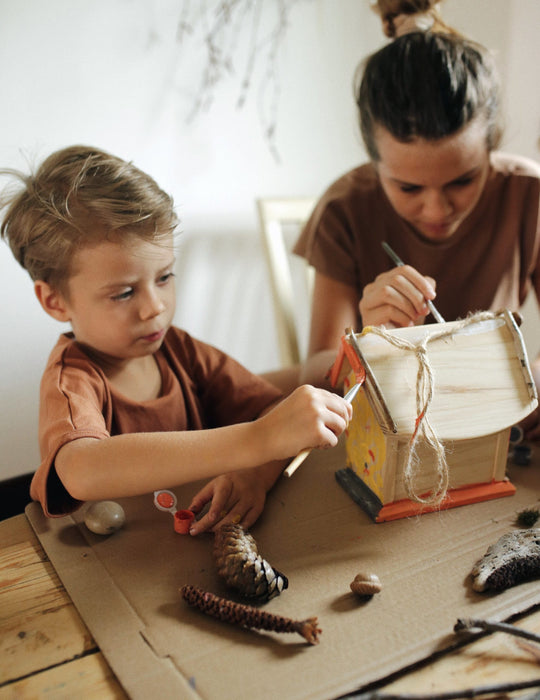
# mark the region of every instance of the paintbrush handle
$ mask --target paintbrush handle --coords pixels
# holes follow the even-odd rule
[[[381,244],[384,250],[392,260],[397,267],[404,266],[404,263],[390,246],[384,241]],[[432,315],[438,323],[444,323],[445,321],[442,316],[436,308],[431,300],[426,300],[427,306]]]
[[[426,300],[427,305],[432,315],[438,323],[444,323],[445,321],[441,314],[440,313],[436,308],[431,300]]]
[[[312,450],[312,448],[305,448],[292,460],[288,466],[284,471],[285,476],[291,477],[297,469],[305,460]]]

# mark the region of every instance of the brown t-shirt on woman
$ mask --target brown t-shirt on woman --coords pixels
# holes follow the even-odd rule
[[[161,347],[155,355],[162,379],[161,395],[154,400],[135,402],[115,391],[103,372],[89,357],[71,334],[62,335],[51,353],[41,381],[39,431],[41,462],[31,483],[31,497],[41,502],[45,515],[60,516],[72,511],[80,505],[64,488],[54,469],[54,460],[60,448],[70,441],[85,437],[101,439],[114,435],[139,432],[178,431],[208,429],[253,420],[267,407],[282,396],[279,390],[212,346],[192,338],[188,333],[173,327],[168,331]]]
[[[385,240],[404,261],[437,281],[436,307],[447,321],[465,317],[468,313],[481,310],[519,309],[532,286],[540,299],[540,165],[528,159],[494,152],[490,157],[491,168],[484,190],[475,208],[449,240],[433,242],[423,238],[394,211],[380,184],[373,164],[365,164],[347,173],[331,185],[320,199],[297,242],[293,251],[306,259],[320,273],[354,287],[360,300],[365,286],[394,265],[380,245]],[[363,325],[358,317],[358,330]]]

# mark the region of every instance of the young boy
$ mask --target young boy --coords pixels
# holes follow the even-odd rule
[[[40,305],[54,319],[70,323],[73,333],[63,334],[50,355],[41,383],[39,438],[42,461],[32,481],[31,494],[49,516],[65,515],[85,501],[144,494],[203,478],[216,477],[196,494],[189,507],[197,513],[211,500],[207,514],[194,524],[190,533],[197,534],[231,519],[249,528],[261,513],[267,493],[289,459],[305,447],[333,446],[351,418],[351,408],[342,397],[306,385],[284,399],[275,387],[251,373],[223,353],[171,325],[175,310],[173,233],[177,223],[171,198],[146,174],[125,161],[93,148],[75,145],[52,154],[30,178],[15,173],[25,184],[24,189],[11,198],[1,229],[19,263],[30,273]]]

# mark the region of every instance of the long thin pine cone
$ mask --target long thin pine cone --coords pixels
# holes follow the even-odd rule
[[[314,645],[319,643],[318,635],[323,631],[317,625],[317,617],[310,618],[300,621],[262,611],[255,607],[231,601],[191,585],[185,585],[180,590],[182,596],[187,603],[208,615],[227,623],[247,628],[253,628],[284,633],[298,633],[306,639],[308,643]]]
[[[287,577],[273,567],[259,555],[256,542],[253,537],[238,524],[226,523],[216,531],[214,542],[214,555],[219,574],[229,586],[236,589],[245,597],[261,602],[266,602],[278,595],[289,586]]]

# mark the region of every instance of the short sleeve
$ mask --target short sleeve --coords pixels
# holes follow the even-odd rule
[[[51,355],[41,381],[40,398],[39,440],[41,462],[32,480],[31,489],[32,498],[41,502],[45,514],[49,516],[60,516],[74,510],[80,503],[71,497],[61,483],[54,468],[54,461],[60,448],[71,441],[82,438],[104,439],[110,435],[111,408],[106,385],[99,372],[75,346],[73,344],[62,347],[57,346]]]

